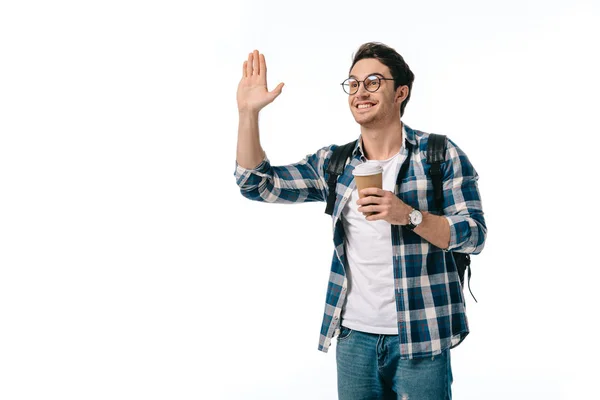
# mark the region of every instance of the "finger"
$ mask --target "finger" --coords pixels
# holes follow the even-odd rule
[[[368,196],[367,198],[370,203],[379,204],[381,204],[383,200],[383,196],[373,195],[372,196]]]
[[[372,196],[367,196],[362,198],[357,201],[357,204],[362,205],[376,204],[380,204],[382,200],[382,198],[378,196],[376,196],[370,195]]]
[[[251,76],[253,72],[253,54],[251,53],[249,53],[248,59],[246,63],[246,76]]]
[[[267,71],[265,58],[263,54],[260,54],[259,60],[259,64],[260,74],[264,76],[266,80],[266,75]]]
[[[243,66],[243,74],[242,76],[243,78],[247,77],[247,61],[244,61]]]
[[[271,95],[273,100],[277,97],[282,93],[282,89],[284,85],[283,81],[282,83],[279,84],[273,91],[269,92]]]
[[[369,205],[367,206],[363,206],[358,208],[358,211],[364,213],[374,213],[372,212],[378,213],[382,211],[381,206]]]
[[[254,50],[253,59],[253,75],[257,75],[260,74],[259,63],[259,55],[258,50]]]
[[[361,190],[360,193],[364,196],[374,195],[377,196],[382,196],[384,193],[385,192],[381,189],[374,187],[370,187],[372,188],[366,188]]]
[[[367,221],[374,221],[383,219],[383,217],[379,214],[381,213],[374,213],[376,214],[367,215],[366,218]]]

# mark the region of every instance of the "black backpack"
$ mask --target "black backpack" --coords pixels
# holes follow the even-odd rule
[[[430,170],[430,175],[432,182],[436,207],[441,212],[443,208],[443,198],[441,164],[445,158],[447,143],[447,138],[445,135],[433,134],[429,134],[426,158],[427,163],[431,165]],[[329,191],[325,213],[329,215],[333,215],[333,210],[336,198],[336,187],[338,176],[343,173],[346,163],[357,143],[357,139],[344,145],[335,148],[329,162],[327,169],[329,176],[328,183]],[[461,285],[464,287],[464,275],[466,270],[468,274],[468,288],[473,298],[477,302],[470,288],[471,271],[470,264],[470,255],[465,253],[451,252],[454,258]],[[400,175],[406,174],[407,168],[401,168]]]

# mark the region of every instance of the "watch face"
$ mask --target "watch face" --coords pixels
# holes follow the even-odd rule
[[[413,210],[410,214],[410,222],[414,225],[419,225],[422,221],[422,216],[421,212],[417,210]]]

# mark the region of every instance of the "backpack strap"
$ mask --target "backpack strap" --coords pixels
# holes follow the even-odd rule
[[[430,175],[434,191],[435,207],[443,214],[443,197],[442,176],[441,165],[445,160],[445,156],[447,145],[447,137],[444,135],[434,134],[430,134],[428,138],[427,151],[427,163],[430,164]],[[466,270],[468,277],[468,287],[472,297],[477,303],[477,301],[470,288],[471,272],[470,263],[470,256],[464,253],[452,252],[455,262],[461,283],[464,287],[464,275]]]
[[[432,181],[434,192],[434,196],[436,208],[441,211],[443,210],[443,199],[442,180],[441,163],[444,162],[447,144],[447,137],[444,135],[430,134],[428,138],[427,151],[427,163],[430,164],[430,174]]]
[[[349,158],[357,143],[358,139],[344,145],[336,147],[333,151],[332,155],[330,158],[326,171],[329,175],[328,182],[329,194],[328,192],[327,204],[325,214],[332,215],[335,204],[336,196],[336,188],[338,176],[343,174],[347,159]]]

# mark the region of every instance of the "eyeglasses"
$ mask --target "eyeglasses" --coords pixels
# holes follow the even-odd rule
[[[380,88],[381,80],[395,80],[392,78],[386,78],[375,75],[369,75],[364,81],[360,81],[354,78],[348,78],[341,84],[345,92],[350,95],[354,95],[359,91],[360,83],[363,83],[365,89],[370,92],[376,92]]]

